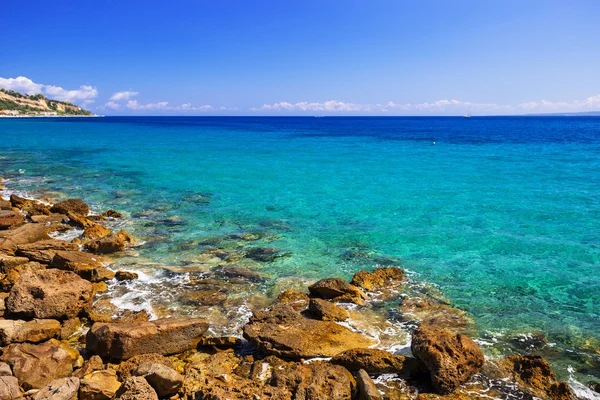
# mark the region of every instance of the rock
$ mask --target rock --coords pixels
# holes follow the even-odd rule
[[[66,241],[54,239],[44,240],[35,243],[22,245],[17,246],[15,254],[18,256],[26,257],[31,261],[39,262],[44,264],[48,264],[51,262],[57,251],[77,251],[79,248],[77,244],[71,243]]]
[[[16,250],[17,246],[30,243],[34,243],[42,240],[46,240],[50,239],[44,226],[39,224],[26,224],[19,227],[6,231],[2,231],[2,236],[0,236],[0,252],[4,251],[13,252]]]
[[[22,344],[12,344],[5,348],[1,360],[11,365],[14,375],[18,379],[21,386],[26,390],[34,388],[39,389],[57,379],[69,376],[73,370],[73,360],[70,354],[63,347],[51,342],[46,342],[42,344],[36,345],[26,343]]]
[[[67,378],[63,378],[52,381],[51,383],[45,386],[32,397],[32,400],[78,400],[78,393],[80,385],[80,380],[76,377],[71,377]]]
[[[319,281],[308,287],[310,293],[314,296],[320,297],[324,299],[338,299],[343,298],[361,305],[367,297],[360,289],[355,286],[350,284],[339,278],[327,278]]]
[[[277,304],[269,311],[257,311],[243,329],[244,337],[260,349],[270,354],[291,358],[326,357],[330,357],[349,349],[361,347],[368,347],[375,342],[364,336],[334,322],[322,321],[305,318],[298,313],[289,304]]]
[[[63,321],[60,333],[60,339],[62,340],[66,340],[70,338],[76,332],[81,328],[81,320],[78,318],[72,318],[74,319],[70,319]]]
[[[122,281],[133,280],[138,279],[138,274],[134,272],[128,271],[122,271],[122,270],[116,272],[115,277],[118,281]]]
[[[183,383],[184,377],[173,369],[162,364],[156,363],[141,363],[134,372],[134,375],[139,376],[143,376],[146,380],[154,389],[159,397],[160,398],[170,397],[177,394]]]
[[[45,319],[49,318],[62,320],[76,317],[83,308],[91,302],[92,296],[92,284],[69,271],[51,269],[34,272],[28,272],[22,275],[12,289],[6,303],[6,310],[12,315],[22,317],[26,319],[33,318]]]
[[[97,224],[94,221],[87,217],[77,213],[72,212],[68,212],[67,215],[68,219],[68,223],[72,226],[73,226],[84,229],[84,230],[92,227]]]
[[[144,378],[140,377],[131,377],[125,381],[117,393],[114,399],[123,400],[157,400],[159,399],[156,392],[154,390]]]
[[[187,293],[180,299],[184,304],[206,306],[210,306],[219,305],[225,302],[227,298],[227,294],[221,291],[217,290],[201,290]]]
[[[22,395],[17,378],[10,376],[0,376],[0,399],[5,400],[12,400],[23,399]]]
[[[111,234],[102,238],[91,241],[85,244],[85,248],[89,251],[93,253],[98,253],[105,254],[112,253],[125,250],[126,245],[134,244],[133,238],[125,231],[121,230],[116,234]]]
[[[288,254],[283,253],[279,250],[272,248],[264,248],[256,247],[254,248],[250,248],[246,249],[246,257],[253,260],[261,262],[272,262],[276,259],[284,256]]]
[[[98,356],[94,355],[87,360],[85,360],[82,366],[73,373],[73,376],[80,378],[82,378],[87,375],[95,371],[104,370],[104,365],[102,359]]]
[[[421,327],[413,332],[411,347],[412,354],[424,363],[430,373],[431,380],[434,387],[439,393],[447,394],[452,392],[480,370],[484,363],[483,353],[477,344],[466,336],[460,334],[452,335],[443,331]]]
[[[48,215],[51,213],[49,207],[37,201],[23,198],[14,194],[10,195],[10,201],[12,206],[26,212],[30,215]]]
[[[114,277],[114,273],[103,266],[103,263],[109,261],[107,259],[97,255],[76,251],[57,251],[49,265],[51,267],[74,272],[82,278],[94,282],[99,282],[103,280],[109,280]]]
[[[21,275],[25,274],[27,272],[36,273],[34,272],[45,270],[45,265],[35,262],[28,262],[28,263],[17,266],[9,270],[4,274],[0,275],[0,288],[6,291],[10,291],[15,283],[19,280]],[[5,296],[8,297],[8,294]]]
[[[133,376],[134,376],[134,373],[141,364],[147,363],[156,364],[160,364],[173,369],[173,364],[170,359],[160,354],[152,353],[147,354],[143,354],[132,357],[126,361],[120,363],[117,372],[120,379],[124,381]]]
[[[20,225],[24,223],[25,218],[20,212],[2,210],[0,212],[0,230],[4,230],[13,228]]]
[[[466,312],[441,301],[430,297],[422,296],[408,299],[404,299],[398,308],[402,321],[414,321],[419,322],[419,326],[429,327],[436,329],[442,329],[456,333],[464,332],[471,322]]]
[[[364,369],[359,369],[357,376],[357,382],[359,395],[358,400],[383,400],[383,397],[382,397],[373,381],[368,374]]]
[[[111,218],[119,219],[123,217],[123,215],[115,210],[110,209],[101,214],[101,216]]]
[[[403,270],[397,267],[386,267],[382,268],[378,268],[371,272],[364,270],[357,272],[353,277],[351,282],[353,285],[361,287],[366,290],[370,291],[387,286],[393,286],[398,284],[405,280],[405,274]]]
[[[89,214],[90,210],[88,205],[80,199],[68,199],[53,205],[49,211],[60,214],[67,214],[71,212],[85,216]]]
[[[161,319],[153,321],[132,323],[95,323],[87,334],[86,346],[88,350],[103,357],[120,360],[124,360],[136,355],[157,352],[166,355],[178,353],[195,348],[200,338],[206,331],[209,325],[207,321],[203,319],[181,318],[183,319]]]
[[[227,278],[242,278],[252,282],[258,282],[262,280],[261,275],[255,272],[237,267],[233,266],[225,266],[219,267],[213,270],[216,275],[220,275]]]
[[[109,400],[113,398],[121,385],[117,378],[116,372],[113,370],[106,369],[102,370],[94,371],[84,376],[80,381],[79,396],[79,400]]]
[[[43,224],[47,226],[51,225],[64,224],[67,220],[67,216],[62,214],[52,214],[48,215],[44,215],[30,216],[31,221],[35,223]]]
[[[355,348],[338,354],[331,359],[331,363],[343,366],[352,372],[356,372],[361,369],[365,370],[368,374],[400,373],[405,375],[414,373],[419,371],[419,366],[423,369],[423,365],[415,359],[409,358],[391,353],[383,350],[367,348]]]
[[[108,228],[98,224],[94,224],[86,228],[81,236],[85,239],[91,240],[98,239],[102,238],[111,234],[113,232]]]
[[[151,317],[146,310],[135,311],[126,309],[122,309],[111,303],[110,299],[100,299],[91,306],[85,308],[84,312],[92,322],[102,322],[107,323],[111,322],[120,323],[128,323],[148,321]]]
[[[342,321],[347,320],[349,316],[348,312],[344,309],[331,303],[326,300],[315,298],[310,300],[309,306],[308,308],[310,312],[315,318],[326,321]]]
[[[0,210],[12,210],[12,204],[8,201],[1,198],[0,199]],[[1,188],[1,184],[0,186]]]
[[[514,380],[520,387],[532,395],[544,400],[576,400],[567,383],[562,382],[558,382],[556,376],[549,363],[542,356],[526,355],[514,355],[507,357],[499,362],[499,367],[508,370]]]
[[[297,311],[303,310],[307,308],[310,300],[309,296],[305,293],[297,291],[293,289],[289,289],[280,293],[277,298],[276,303],[283,304],[289,304]]]
[[[12,371],[9,365],[3,362],[0,362],[0,376],[12,376]]]
[[[198,343],[198,347],[210,347],[227,348],[231,348],[240,347],[242,343],[242,339],[235,337],[202,337]]]
[[[6,273],[10,270],[17,266],[25,264],[29,262],[29,259],[25,257],[8,256],[0,253],[0,273]]]
[[[0,346],[6,346],[12,343],[21,343],[25,342],[36,343],[48,340],[59,335],[61,330],[60,322],[50,319],[40,319],[27,322],[20,320],[0,320]]]

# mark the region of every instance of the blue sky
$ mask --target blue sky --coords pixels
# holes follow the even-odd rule
[[[189,115],[454,115],[470,111],[474,114],[511,114],[600,110],[600,0],[548,1],[459,1],[376,1],[330,0],[310,1],[139,1],[49,2],[34,1],[8,2],[2,6],[3,41],[0,68],[0,86],[31,92],[41,92],[53,97],[73,101],[101,114],[136,115],[184,114]]]

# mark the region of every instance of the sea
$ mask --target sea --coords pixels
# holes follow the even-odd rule
[[[0,120],[0,175],[7,179],[7,191],[39,198],[83,197],[97,213],[112,207],[126,216],[112,227],[125,229],[135,236],[139,244],[117,260],[121,267],[140,272],[140,281],[111,288],[120,306],[140,309],[146,307],[171,315],[195,313],[179,301],[177,285],[185,285],[185,277],[211,268],[205,250],[217,247],[233,249],[255,246],[274,248],[280,253],[273,261],[245,265],[263,276],[249,291],[238,293],[241,300],[222,320],[238,320],[230,326],[237,329],[248,317],[254,304],[268,304],[282,289],[303,287],[326,276],[350,279],[356,271],[396,264],[407,271],[413,291],[432,293],[465,312],[474,320],[476,338],[490,358],[513,352],[540,352],[550,360],[560,378],[584,383],[600,380],[600,117],[519,117],[179,117],[25,118]],[[240,237],[253,234],[251,242],[240,241]]]

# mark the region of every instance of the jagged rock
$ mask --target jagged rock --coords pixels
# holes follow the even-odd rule
[[[97,255],[76,251],[57,251],[49,265],[50,267],[55,268],[72,271],[84,279],[94,282],[98,282],[111,279],[115,276],[114,272],[109,270],[103,266],[103,263],[108,262],[108,259]]]
[[[92,305],[85,308],[84,312],[92,322],[101,322],[108,323],[112,322],[119,323],[130,323],[147,321],[151,318],[146,310],[135,311],[126,309],[122,309],[111,303],[110,299],[100,299]]]
[[[134,243],[133,238],[126,231],[121,230],[116,234],[111,234],[102,238],[90,241],[85,244],[85,248],[89,251],[93,253],[98,253],[105,254],[112,253],[124,250],[126,246]]]
[[[104,365],[102,359],[98,356],[94,355],[84,362],[82,366],[73,373],[73,376],[80,378],[82,378],[87,375],[95,371],[104,369]]]
[[[211,306],[218,305],[224,303],[227,299],[227,294],[221,291],[217,290],[201,290],[188,293],[182,296],[181,301],[185,304],[205,306]]]
[[[358,400],[383,400],[383,396],[379,392],[375,384],[369,375],[364,369],[360,369],[356,377],[359,395]]]
[[[61,240],[53,239],[45,240],[30,244],[22,245],[17,246],[15,254],[18,256],[26,257],[31,261],[39,262],[44,264],[48,264],[51,262],[57,251],[78,251],[78,245],[76,244]]]
[[[42,344],[36,345],[26,343],[22,344],[12,344],[5,348],[1,360],[11,365],[14,375],[18,379],[21,386],[27,390],[34,388],[39,389],[57,379],[69,376],[73,370],[73,361],[72,357],[63,347],[51,342],[46,342]]]
[[[328,278],[319,281],[308,287],[310,293],[314,296],[320,297],[324,299],[334,299],[334,301],[341,300],[341,299],[353,302],[358,304],[362,304],[366,298],[366,295],[358,287],[354,286],[339,278]]]
[[[333,304],[326,300],[315,298],[310,300],[308,308],[312,316],[318,319],[326,321],[343,321],[348,319],[349,315],[347,311],[340,307]]]
[[[425,364],[430,373],[431,381],[434,387],[439,393],[447,394],[452,392],[480,370],[484,363],[483,353],[477,344],[467,336],[459,334],[453,335],[443,331],[421,327],[413,332],[411,347],[412,353]]]
[[[141,377],[131,377],[125,381],[117,393],[114,399],[121,400],[159,400],[157,394],[147,381]]]
[[[293,289],[289,289],[280,293],[277,298],[276,303],[285,304],[289,304],[297,311],[303,310],[307,308],[310,300],[309,296],[305,293],[297,291]]]
[[[120,360],[124,360],[136,355],[155,352],[165,355],[178,353],[195,348],[200,338],[208,328],[208,322],[203,319],[181,318],[183,319],[162,319],[153,321],[132,323],[95,323],[87,334],[86,346],[88,350],[102,357]]]
[[[0,252],[7,252],[14,253],[18,245],[21,245],[50,239],[44,226],[39,224],[26,224],[7,231],[1,231],[0,240]]]
[[[405,280],[405,274],[403,270],[397,267],[386,267],[382,268],[378,268],[371,272],[364,270],[355,273],[351,282],[353,285],[361,287],[366,290],[370,291],[387,286],[393,286],[398,284]]]
[[[17,266],[25,264],[29,262],[29,259],[25,257],[8,256],[0,253],[0,272],[5,273]]]
[[[89,214],[90,210],[88,205],[80,199],[68,199],[57,203],[52,206],[50,210],[54,213],[63,214],[67,214],[70,212],[76,213],[85,216]]]
[[[48,340],[49,339],[58,336],[61,330],[61,325],[58,321],[50,319],[40,319],[27,322],[20,320],[0,320],[0,346],[6,346],[12,343],[21,343],[25,342],[36,343]]]
[[[209,347],[228,348],[232,348],[239,347],[242,341],[240,338],[234,337],[201,337],[198,343],[198,347]]]
[[[366,347],[374,344],[373,340],[366,337],[334,322],[322,321],[305,318],[298,313],[289,304],[276,304],[271,311],[257,311],[243,329],[244,337],[257,347],[270,354],[291,358],[328,357],[353,348]]]
[[[138,274],[134,272],[121,270],[116,272],[115,277],[118,281],[122,281],[133,280],[138,279]]]
[[[143,376],[146,380],[154,389],[160,398],[170,397],[177,394],[183,383],[184,377],[171,368],[159,363],[141,363],[134,372],[134,375],[139,376]]]
[[[123,216],[122,214],[114,210],[110,209],[101,214],[101,216],[106,217],[118,219],[122,218]]]
[[[353,372],[362,369],[371,374],[394,373],[400,373],[409,374],[418,370],[417,360],[394,354],[383,350],[366,348],[357,348],[346,351],[335,356],[331,359],[331,363],[341,365]]]
[[[0,290],[10,291],[14,285],[20,278],[20,276],[28,272],[34,273],[38,271],[46,270],[46,266],[36,262],[28,262],[28,263],[17,266],[7,270],[6,274],[0,274]]]
[[[76,317],[83,308],[91,302],[92,296],[92,284],[69,271],[51,269],[34,272],[28,272],[22,275],[12,289],[6,303],[7,311],[12,315],[25,318],[54,319],[62,320]]]
[[[78,400],[78,393],[80,385],[80,380],[76,377],[71,377],[67,378],[63,378],[52,381],[51,383],[45,386],[32,397],[32,400]]]
[[[12,206],[26,212],[30,215],[49,215],[51,212],[50,207],[37,201],[23,198],[14,194],[10,195],[10,201]]]
[[[102,238],[111,234],[113,232],[108,228],[98,224],[94,224],[86,228],[83,233],[82,236],[84,239],[93,240]]]
[[[113,398],[121,385],[117,378],[116,372],[113,370],[106,369],[102,370],[94,371],[84,376],[80,381],[79,396],[79,400],[109,400]]]
[[[92,227],[97,224],[91,219],[87,217],[77,213],[71,212],[69,212],[66,214],[68,218],[68,223],[72,226],[73,226],[84,229],[84,230],[88,228]]]
[[[532,395],[544,400],[576,400],[567,383],[562,382],[558,382],[556,376],[549,363],[542,356],[526,355],[515,355],[507,357],[499,362],[499,366],[508,371],[520,387]]]
[[[123,381],[135,375],[133,374],[141,364],[147,363],[156,364],[160,364],[173,369],[173,363],[166,357],[162,355],[154,353],[146,353],[148,354],[143,354],[132,357],[126,361],[120,363],[117,371],[119,378]]]
[[[20,212],[1,210],[0,213],[0,230],[4,230],[13,228],[20,225],[24,222],[25,217]]]
[[[14,400],[23,399],[22,395],[17,378],[10,376],[0,376],[0,399],[5,400]]]

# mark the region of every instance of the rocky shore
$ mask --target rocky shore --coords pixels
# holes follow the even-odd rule
[[[13,194],[0,202],[0,399],[62,399],[67,400],[126,399],[361,399],[524,399],[563,400],[576,398],[567,383],[559,382],[547,361],[536,355],[515,355],[496,359],[486,358],[478,344],[469,337],[470,320],[464,312],[436,299],[423,296],[402,299],[398,295],[407,278],[401,268],[393,266],[355,273],[351,283],[335,277],[318,281],[302,290],[281,290],[273,304],[252,310],[252,316],[235,336],[212,336],[220,322],[207,318],[175,317],[154,319],[148,312],[120,309],[106,296],[107,284],[138,279],[137,273],[117,269],[112,260],[136,242],[124,229],[114,233],[106,224],[123,217],[113,209],[94,216],[86,203],[78,198],[57,202],[26,199]],[[396,312],[400,319],[413,322],[410,352],[401,355],[380,349],[380,341],[346,322],[351,319],[370,324],[370,305],[375,297],[398,301]],[[219,281],[252,281],[260,278],[253,272],[230,263],[199,282],[186,298],[187,303],[207,306],[221,304],[227,296]],[[250,253],[252,260],[270,260],[278,255],[270,249],[261,249]],[[72,231],[81,233],[69,241],[50,237],[55,233]],[[236,256],[216,247],[209,256],[223,258]]]

